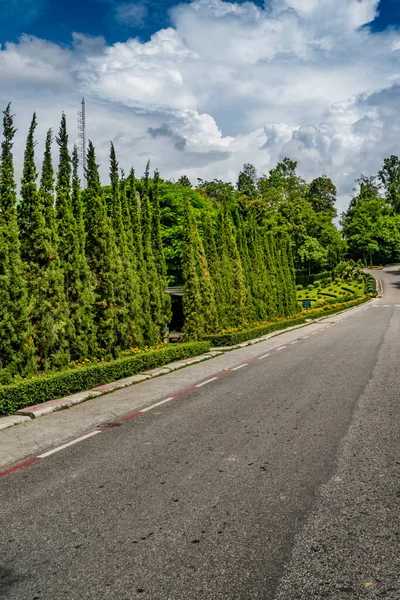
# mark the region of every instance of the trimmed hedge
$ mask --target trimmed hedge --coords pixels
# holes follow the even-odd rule
[[[337,295],[332,293],[324,292],[319,292],[319,295],[328,297],[333,298],[337,298]]]
[[[245,330],[228,333],[212,335],[205,338],[211,342],[212,346],[217,347],[233,346],[247,341],[253,339],[258,338],[269,333],[297,325],[305,323],[306,319],[321,318],[341,311],[356,306],[369,300],[369,296],[365,296],[347,302],[343,302],[340,306],[336,305],[331,309],[329,303],[320,309],[310,310],[303,315],[266,324],[258,327],[250,328]]]
[[[373,296],[377,296],[378,294],[376,287],[377,283],[376,279],[371,275],[369,274],[365,274],[365,289],[366,293],[369,293],[375,295]]]
[[[143,371],[161,366],[175,360],[181,360],[207,352],[210,348],[210,342],[206,341],[169,345],[163,348],[131,356],[127,356],[111,361],[85,367],[42,376],[38,378],[0,387],[0,416],[7,416],[22,408],[85,390],[137,374]]]
[[[300,284],[307,288],[307,285],[312,284],[316,281],[320,281],[329,278],[333,278],[333,271],[327,271],[316,274],[308,275],[303,272],[297,271],[296,274],[296,284]]]

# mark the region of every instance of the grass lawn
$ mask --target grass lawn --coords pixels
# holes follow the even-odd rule
[[[350,298],[356,298],[365,294],[365,285],[364,281],[348,281],[344,282],[341,280],[337,279],[330,284],[324,287],[320,286],[309,290],[306,288],[297,292],[297,297],[298,301],[308,300],[312,302],[312,306],[313,308],[324,305],[331,299],[347,296]]]

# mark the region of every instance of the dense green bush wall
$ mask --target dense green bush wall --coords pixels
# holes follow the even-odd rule
[[[201,354],[208,351],[210,347],[210,341],[202,341],[183,344],[168,345],[164,348],[118,359],[79,369],[72,369],[49,375],[44,375],[38,378],[28,380],[15,384],[0,387],[0,416],[5,416],[11,414],[24,407],[40,403],[105,384],[119,379],[137,374],[143,371],[164,365],[174,360],[180,360]]]

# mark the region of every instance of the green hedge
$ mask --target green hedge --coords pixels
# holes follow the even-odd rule
[[[319,292],[319,295],[328,297],[333,298],[337,298],[337,295],[332,293],[324,292]]]
[[[197,342],[169,345],[163,348],[131,356],[126,356],[113,361],[101,363],[97,365],[63,371],[49,375],[44,375],[38,378],[0,387],[0,416],[9,415],[24,407],[45,402],[56,398],[60,398],[70,394],[86,390],[130,376],[137,374],[143,371],[161,366],[175,360],[181,360],[207,352],[210,348],[210,341]]]
[[[306,314],[256,327],[234,332],[207,336],[206,339],[210,341],[212,346],[217,347],[234,346],[252,339],[258,338],[264,335],[293,326],[305,323],[306,319],[318,318],[322,318],[341,311],[347,308],[351,308],[369,300],[369,297],[364,296],[347,302],[343,302],[340,306],[336,306],[332,309],[328,304],[320,309],[309,310]]]
[[[373,276],[369,274],[365,274],[365,289],[366,293],[369,293],[375,295],[373,296],[377,296],[378,293],[376,287],[376,280]]]
[[[315,281],[319,281],[330,278],[334,278],[332,271],[327,271],[316,274],[309,275],[297,270],[296,275],[296,284],[304,285],[302,286],[305,287],[310,284],[314,284]]]

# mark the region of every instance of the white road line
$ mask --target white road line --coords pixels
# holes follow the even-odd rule
[[[66,448],[76,444],[77,443],[84,440],[89,438],[97,434],[101,433],[100,429],[92,432],[78,438],[72,441],[62,445],[54,449],[44,453],[38,456],[37,458],[41,459],[49,456]]]
[[[386,307],[390,307],[390,305],[383,305],[383,307],[388,308]]]
[[[277,351],[280,351],[286,348],[286,346],[284,346],[277,348],[276,352]]]
[[[173,397],[169,397],[169,398],[154,404],[150,406],[140,410],[139,412],[143,413],[151,410],[174,399]]]
[[[246,364],[243,364],[234,368],[230,369],[233,371],[238,370],[244,367],[248,366],[248,363],[244,363]]]
[[[198,388],[203,386],[219,378],[216,377],[214,377],[206,381],[196,385],[195,387]]]
[[[396,304],[395,307],[400,307],[400,304]]]
[[[268,353],[258,358],[258,360],[260,360],[266,358],[270,356],[270,353]]]

